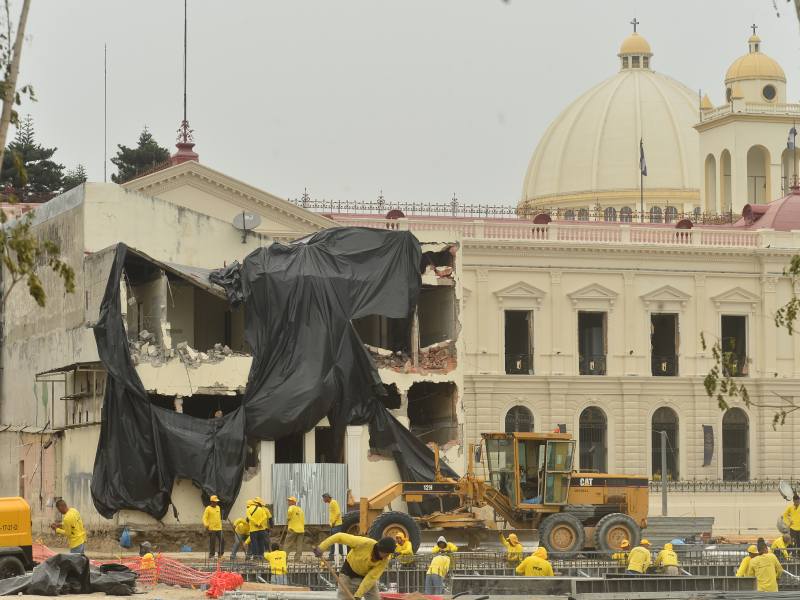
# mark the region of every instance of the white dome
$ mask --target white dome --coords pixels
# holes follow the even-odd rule
[[[549,126],[534,152],[524,181],[522,203],[529,206],[614,206],[631,205],[632,198],[638,201],[640,182],[639,159],[639,138],[643,138],[648,174],[644,179],[645,200],[652,204],[698,202],[700,180],[698,134],[692,127],[698,120],[697,94],[673,79],[645,68],[623,68],[620,72],[591,89],[576,100]]]

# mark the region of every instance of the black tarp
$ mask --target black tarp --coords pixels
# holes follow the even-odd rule
[[[238,493],[243,469],[246,435],[260,439],[278,439],[292,433],[309,431],[326,415],[336,433],[348,425],[370,424],[371,445],[392,452],[404,480],[429,481],[433,476],[433,453],[395,419],[380,400],[385,391],[373,361],[355,331],[351,320],[372,314],[405,319],[413,314],[421,286],[419,268],[421,254],[418,240],[409,232],[353,228],[328,229],[294,244],[273,244],[250,253],[243,262],[213,273],[211,280],[225,287],[229,300],[245,304],[245,337],[254,355],[242,407],[218,419],[204,420],[152,406],[132,364],[120,311],[119,285],[127,248],[119,244],[95,330],[100,358],[109,372],[92,486],[93,499],[99,512],[108,518],[120,509],[139,509],[159,519],[166,513],[175,477],[191,479],[206,493],[220,496],[223,507],[229,507]],[[458,476],[443,465],[444,475]]]
[[[0,596],[23,594],[32,595],[52,596],[66,594],[84,594],[96,592],[104,592],[111,595],[131,595],[135,588],[136,573],[122,565],[110,564],[95,568],[91,567],[87,558],[80,554],[57,554],[34,567],[33,572],[20,576],[0,580]]]

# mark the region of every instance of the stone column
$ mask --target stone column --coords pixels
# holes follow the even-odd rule
[[[348,469],[348,486],[354,499],[358,502],[361,492],[361,461],[366,459],[366,449],[362,450],[362,445],[361,443],[363,426],[349,426],[346,428],[345,447],[345,459]]]
[[[770,377],[777,372],[776,352],[777,340],[777,329],[774,325],[773,317],[777,309],[776,290],[778,278],[773,276],[765,276],[761,278],[762,300],[761,314],[758,323],[761,330],[759,337],[762,341],[761,346],[761,352],[762,358],[759,362],[762,377]]]
[[[496,372],[498,367],[492,363],[492,356],[489,350],[489,346],[494,338],[492,325],[496,320],[491,316],[495,312],[492,304],[488,287],[488,270],[484,268],[479,268],[477,272],[477,313],[480,317],[477,322],[477,347],[478,351],[477,362],[479,372]]]
[[[561,282],[562,275],[561,271],[550,271],[551,282],[550,305],[551,319],[551,364],[550,375],[561,375],[575,372],[574,369],[565,368],[565,361],[570,353],[572,346],[562,342],[570,337],[564,333],[565,325],[564,321],[567,317],[563,308],[565,300],[563,294]],[[576,331],[573,337],[577,337]]]
[[[304,434],[303,447],[303,463],[315,463],[316,452],[315,449],[315,434],[316,428],[313,428]]]
[[[690,347],[694,348],[692,368],[681,374],[690,375],[702,375],[706,366],[707,358],[710,354],[708,350],[703,351],[701,341],[699,336],[701,331],[705,334],[707,348],[709,348],[715,343],[716,326],[708,328],[708,324],[705,320],[705,311],[707,302],[706,289],[706,276],[703,274],[696,274],[694,278],[695,283],[694,298],[695,320],[695,333],[693,343]],[[681,357],[682,363],[688,362]],[[681,343],[685,342],[682,338]]]
[[[622,317],[625,325],[623,329],[624,341],[623,356],[624,354],[623,369],[624,376],[638,375],[637,362],[639,340],[636,338],[638,329],[635,324],[638,320],[639,308],[635,292],[635,277],[633,272],[625,271],[623,274],[624,283]]]
[[[273,502],[272,493],[272,468],[275,461],[275,441],[260,441],[259,457],[261,476],[261,497],[269,504]]]

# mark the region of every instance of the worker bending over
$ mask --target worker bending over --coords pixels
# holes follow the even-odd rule
[[[678,567],[678,557],[673,549],[673,545],[670,543],[666,543],[663,548],[658,554],[655,561],[654,566],[661,569],[663,574],[667,575],[676,576],[680,575],[680,571]]]
[[[299,561],[302,556],[305,531],[305,519],[303,509],[297,505],[297,498],[292,496],[287,499],[289,504],[287,512],[287,533],[285,546],[288,553],[293,548],[295,551],[294,560]]]
[[[288,585],[287,576],[287,553],[280,549],[279,543],[272,543],[269,552],[264,553],[264,558],[269,563],[271,575],[270,583],[280,585]]]
[[[269,523],[272,516],[270,512],[264,505],[265,504],[260,497],[248,500],[247,507],[247,521],[249,526],[250,538],[250,555],[253,557],[261,557],[266,552],[267,546]]]
[[[66,537],[70,553],[79,554],[84,554],[85,548],[85,543],[87,538],[80,514],[77,509],[68,507],[67,503],[61,498],[56,501],[56,508],[62,516],[62,521],[59,523],[52,523],[50,527],[56,533]]]
[[[342,523],[342,515],[339,504],[330,494],[326,492],[322,496],[323,502],[328,504],[330,535],[332,535],[341,531]],[[332,560],[334,556],[335,545],[330,547],[329,559]]]
[[[772,551],[780,561],[788,561],[789,555],[787,548],[791,546],[791,535],[787,533],[775,539],[770,547]]]
[[[444,553],[439,553],[434,556],[427,571],[425,579],[425,595],[442,595],[444,590],[444,580],[450,568],[451,561],[448,555]]]
[[[523,575],[529,577],[551,577],[555,575],[551,564],[547,559],[547,552],[545,548],[540,546],[531,555],[526,558],[516,567],[515,572],[519,575]]]
[[[395,556],[402,565],[412,564],[413,562],[414,553],[411,541],[406,539],[404,534],[402,532],[398,532],[395,536],[396,547]]]
[[[620,550],[611,556],[612,560],[622,567],[627,567],[629,559],[630,549],[630,542],[625,538],[620,544]]]
[[[626,572],[630,574],[641,575],[646,573],[652,562],[650,550],[650,542],[646,539],[642,539],[639,546],[632,549],[629,555],[629,559]]]
[[[791,538],[791,545],[795,550],[796,553],[800,547],[800,496],[796,492],[793,496],[793,502],[785,510],[783,514],[783,521],[789,529],[789,533]]]
[[[736,577],[748,577],[753,576],[750,572],[750,563],[753,558],[759,555],[756,545],[750,545],[747,549],[748,554],[741,562],[738,568],[736,573]]]
[[[250,546],[248,542],[249,538],[249,525],[244,518],[238,518],[233,522],[234,534],[234,541],[230,559],[236,561],[238,551],[243,548],[245,555],[245,560],[250,559]]]
[[[783,568],[774,554],[770,552],[766,542],[760,538],[757,547],[759,554],[755,557],[751,559],[747,576],[752,576],[756,578],[757,584],[757,591],[762,592],[775,592],[779,591],[777,580],[783,572]]]
[[[432,552],[434,554],[442,552],[443,553],[454,553],[458,551],[458,548],[455,544],[448,542],[444,536],[440,536],[437,540],[437,544],[433,547]]]
[[[222,533],[222,526],[221,509],[219,505],[219,498],[215,495],[210,495],[210,505],[206,506],[202,516],[202,523],[208,534],[209,540],[209,558],[213,558],[217,553],[221,559],[224,553],[224,539]]]
[[[523,545],[520,543],[516,534],[512,533],[507,538],[500,532],[500,540],[507,550],[506,558],[507,562],[513,566],[521,562],[524,550]]]
[[[352,535],[341,532],[328,537],[317,547],[313,549],[315,556],[321,558],[324,551],[334,544],[342,544],[348,546],[350,550],[347,555],[339,576],[339,587],[337,593],[337,600],[350,600],[351,596],[356,600],[380,600],[377,584],[396,548],[396,543],[392,538],[384,537],[378,541],[365,537]]]

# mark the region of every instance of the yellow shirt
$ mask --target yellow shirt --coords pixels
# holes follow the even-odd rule
[[[751,559],[749,570],[749,574],[756,577],[757,583],[757,591],[762,592],[778,592],[777,578],[783,573],[783,568],[774,554],[770,553],[766,553]]]
[[[783,519],[785,524],[791,529],[796,531],[800,531],[800,507],[795,507],[793,503],[786,508],[783,514]]]
[[[396,548],[395,554],[399,559],[401,563],[406,564],[413,562],[413,558],[414,554],[412,545],[410,540],[406,540],[403,544],[398,544]]]
[[[331,499],[329,506],[329,523],[331,527],[342,525],[342,516],[339,504],[335,499]]]
[[[87,538],[80,514],[75,508],[69,508],[63,517],[61,527],[57,528],[56,532],[67,537],[68,545],[70,549],[77,547],[85,543]]]
[[[554,574],[551,563],[547,560],[534,555],[531,555],[526,558],[517,566],[515,570],[517,574],[530,577],[545,576],[554,576]]]
[[[651,565],[651,552],[642,546],[637,546],[629,553],[629,560],[627,568],[628,570],[638,572],[644,574],[649,566]]]
[[[458,548],[455,544],[448,542],[446,548],[442,549],[437,545],[434,546],[431,552],[435,554],[440,552],[453,553],[457,552]]]
[[[234,522],[234,527],[235,531],[238,535],[244,539],[249,533],[249,525],[244,519],[240,518]]]
[[[629,559],[629,552],[620,551],[611,555],[612,560],[617,562],[620,566],[627,567]]]
[[[655,562],[655,566],[659,567],[660,566],[678,566],[678,558],[676,553],[672,550],[665,550],[660,551],[657,556]]]
[[[269,520],[272,516],[269,510],[265,507],[255,505],[248,510],[248,516],[249,530],[250,532],[261,531],[267,529],[269,525]]]
[[[287,552],[280,550],[268,552],[264,552],[264,557],[268,562],[270,566],[271,574],[276,575],[283,575],[287,574]]]
[[[787,547],[786,543],[782,537],[777,537],[774,541],[770,547],[773,553],[778,554],[779,550],[781,552],[784,559],[788,559],[789,555],[786,549]]]
[[[342,533],[338,533],[329,537],[319,544],[320,550],[324,551],[334,544],[346,545],[350,548],[346,560],[354,572],[363,578],[361,583],[354,596],[361,599],[368,591],[372,590],[383,573],[389,561],[391,555],[387,555],[383,560],[373,560],[372,553],[377,541],[370,538]]]
[[[500,539],[503,544],[507,550],[507,560],[513,562],[521,562],[524,550],[523,545],[517,542],[516,544],[513,543],[500,533]]]
[[[435,574],[445,578],[450,568],[450,558],[443,554],[441,554],[433,558],[427,571],[427,574]]]
[[[288,530],[297,533],[304,533],[304,527],[305,523],[303,510],[297,505],[293,505],[288,508],[287,514],[288,520],[287,524]]]
[[[221,531],[222,529],[221,510],[219,506],[210,506],[210,505],[205,508],[202,518],[202,522],[205,528],[210,531]]]
[[[749,555],[742,560],[738,569],[736,573],[736,577],[746,577],[753,576],[750,570],[750,563],[752,559]]]

